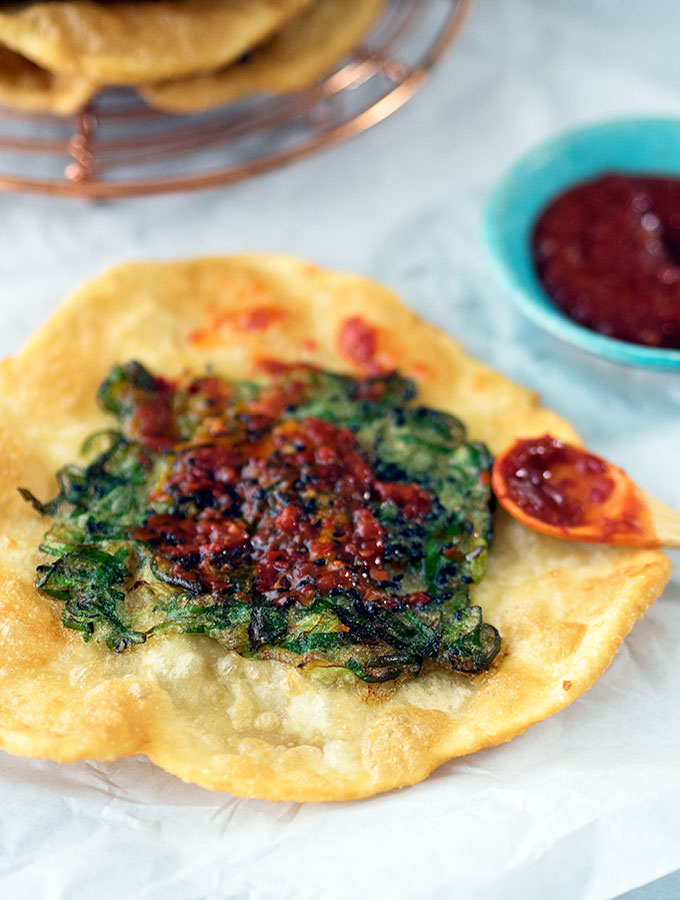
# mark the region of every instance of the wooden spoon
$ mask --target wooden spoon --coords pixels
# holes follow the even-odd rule
[[[567,444],[547,434],[539,438],[518,439],[495,459],[492,474],[492,487],[501,505],[514,517],[532,529],[557,537],[577,541],[649,548],[680,548],[680,514],[635,485],[619,467],[581,448]]]

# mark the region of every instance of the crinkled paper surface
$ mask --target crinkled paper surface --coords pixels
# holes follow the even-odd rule
[[[573,124],[632,114],[676,114],[680,79],[673,65],[680,10],[672,0],[640,5],[618,0],[544,4],[543,0],[478,0],[468,29],[425,91],[393,118],[350,144],[288,169],[224,191],[97,206],[26,197],[0,197],[4,238],[0,244],[0,354],[11,354],[67,292],[106,265],[126,259],[256,250],[286,251],[326,266],[363,272],[390,285],[422,315],[453,332],[474,355],[543,394],[545,403],[571,420],[592,449],[619,462],[644,487],[679,508],[680,380],[677,376],[625,369],[568,348],[520,318],[495,283],[484,252],[480,221],[486,195],[508,164],[534,142]],[[609,898],[680,867],[680,718],[677,714],[680,671],[680,583],[677,574],[662,598],[627,638],[613,665],[590,691],[564,711],[506,745],[445,765],[420,785],[360,802],[301,806],[234,799],[181,783],[140,758],[109,764],[60,765],[0,755],[0,896],[15,898],[225,898],[467,897],[482,898]]]

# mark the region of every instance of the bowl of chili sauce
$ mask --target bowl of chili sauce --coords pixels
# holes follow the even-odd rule
[[[486,235],[497,273],[513,301],[523,313],[554,335],[585,350],[621,364],[668,370],[680,369],[680,120],[661,118],[616,121],[579,128],[552,139],[531,150],[508,171],[490,197],[486,215]]]

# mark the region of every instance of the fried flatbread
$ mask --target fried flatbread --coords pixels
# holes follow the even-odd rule
[[[221,70],[184,79],[169,81],[140,88],[140,93],[152,106],[172,112],[198,111],[228,103],[249,95],[263,92],[290,93],[304,89],[317,81],[348,54],[372,27],[385,0],[314,0],[309,6],[267,41],[254,49],[246,59]]]
[[[79,77],[58,75],[42,68],[16,53],[0,46],[0,104],[6,105],[32,112],[37,111],[51,112],[60,115],[70,115],[82,109],[98,89],[89,79]]]
[[[15,4],[0,12],[0,43],[49,70],[66,75],[75,75],[108,84],[131,84],[180,76],[215,69],[237,59],[302,9],[310,0],[157,0],[134,2],[95,3],[88,0],[58,0],[49,2]]]
[[[33,585],[39,545],[47,524],[16,492],[20,484],[45,499],[55,494],[54,470],[77,457],[84,437],[109,423],[95,403],[95,387],[115,362],[133,358],[168,376],[212,365],[224,377],[241,378],[253,372],[257,358],[304,359],[332,369],[362,373],[337,335],[348,317],[361,317],[378,335],[371,365],[395,366],[418,381],[421,402],[460,415],[473,439],[483,439],[496,453],[516,437],[549,433],[571,442],[578,440],[571,426],[538,404],[537,396],[469,358],[453,340],[406,309],[390,291],[363,278],[328,272],[282,256],[246,256],[163,264],[134,264],[114,269],[75,293],[0,372],[0,743],[10,752],[64,761],[92,758],[109,760],[140,753],[187,781],[241,795],[281,800],[340,800],[365,796],[418,781],[447,759],[508,740],[579,697],[608,666],[624,636],[660,593],[670,574],[669,560],[660,552],[573,544],[533,533],[499,510],[487,575],[471,596],[502,634],[502,651],[488,672],[472,677],[432,668],[404,684],[377,689],[360,682],[321,684],[282,662],[243,659],[204,635],[160,635],[119,655],[61,626],[58,603],[38,593]],[[243,315],[264,308],[269,315]]]

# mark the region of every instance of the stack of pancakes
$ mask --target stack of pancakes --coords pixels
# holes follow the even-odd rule
[[[125,2],[93,2],[89,0],[52,0],[48,2],[0,3],[0,103],[24,109],[67,115],[80,111],[102,87],[124,85],[135,87],[151,106],[172,112],[187,112],[213,108],[259,92],[291,93],[309,86],[335,67],[358,44],[374,23],[385,0],[129,0]]]

